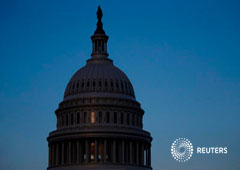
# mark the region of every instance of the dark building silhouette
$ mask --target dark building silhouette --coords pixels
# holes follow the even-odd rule
[[[48,170],[78,170],[83,169],[90,170],[151,170],[151,144],[152,138],[149,132],[143,130],[143,125],[142,120],[144,113],[140,106],[140,103],[136,101],[134,91],[131,83],[127,76],[118,68],[114,65],[112,60],[108,58],[107,47],[108,37],[103,29],[101,20],[102,16],[102,12],[100,7],[98,7],[97,16],[98,20],[97,27],[92,38],[92,57],[88,59],[86,65],[75,73],[69,82],[66,88],[63,101],[59,104],[59,108],[55,111],[57,119],[57,129],[49,134],[48,140],[49,154],[49,161]]]

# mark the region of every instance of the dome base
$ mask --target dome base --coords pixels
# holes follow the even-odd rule
[[[52,167],[47,169],[50,170],[152,170],[152,168],[151,167],[139,166],[122,165],[112,165],[114,164],[108,165],[94,165],[88,164],[90,165],[84,165],[66,166]]]

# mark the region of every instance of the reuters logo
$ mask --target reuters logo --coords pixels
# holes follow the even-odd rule
[[[185,162],[189,160],[192,156],[193,152],[193,148],[192,144],[188,139],[184,138],[179,138],[175,140],[172,144],[171,149],[171,153],[174,159],[180,162]]]

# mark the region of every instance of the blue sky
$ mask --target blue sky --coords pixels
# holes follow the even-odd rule
[[[103,12],[103,21],[105,32],[110,36],[108,44],[109,57],[114,60],[115,65],[122,69],[129,77],[134,87],[136,96],[145,111],[144,122],[144,128],[151,132],[154,139],[152,149],[152,167],[156,170],[166,169],[171,170],[210,170],[214,169],[223,170],[240,170],[240,151],[239,147],[240,139],[240,112],[240,40],[240,5],[239,1],[228,0],[224,1],[211,0],[187,1],[133,1],[104,1],[60,1],[56,0],[46,1],[14,1],[0,0],[0,136],[0,169],[7,170],[41,170],[47,168],[48,150],[46,138],[49,132],[56,128],[56,120],[54,112],[63,97],[64,90],[71,77],[80,67],[84,66],[91,53],[91,42],[90,38],[96,27],[96,15],[97,5],[101,5]],[[228,146],[228,155],[200,155],[194,154],[190,161],[180,164],[171,157],[170,150],[171,143],[178,137],[187,137],[196,146]]]

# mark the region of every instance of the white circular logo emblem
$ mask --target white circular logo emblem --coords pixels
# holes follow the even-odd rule
[[[184,138],[179,138],[177,139],[172,143],[171,150],[172,155],[174,159],[180,162],[184,162],[189,160],[192,156],[193,152],[193,148],[192,144],[188,139]]]

